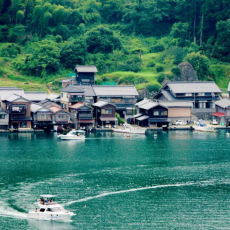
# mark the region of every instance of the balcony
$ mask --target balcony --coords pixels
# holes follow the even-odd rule
[[[78,118],[84,120],[84,119],[88,120],[92,120],[93,118],[93,114],[89,113],[91,114],[78,114]]]
[[[80,102],[84,101],[84,97],[70,97],[69,100],[69,102]]]

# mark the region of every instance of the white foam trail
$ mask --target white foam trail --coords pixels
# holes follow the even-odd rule
[[[149,186],[145,187],[137,188],[133,188],[131,189],[118,191],[112,192],[103,193],[99,195],[95,196],[88,197],[74,201],[69,201],[71,202],[66,203],[66,205],[70,205],[74,203],[87,201],[90,200],[99,198],[112,195],[126,193],[139,191],[153,189],[169,187],[176,187],[185,186],[194,185],[198,183],[191,182],[191,183],[170,184],[162,185]]]
[[[27,215],[26,213],[22,213],[13,211],[4,210],[0,210],[0,216],[4,217],[8,217],[20,219],[27,219]]]

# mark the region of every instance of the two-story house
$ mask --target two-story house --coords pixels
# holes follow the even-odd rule
[[[76,77],[76,81],[78,85],[94,85],[95,83],[95,74],[98,72],[96,66],[92,65],[78,65],[75,67]]]
[[[155,101],[161,104],[160,105],[164,106],[168,108],[168,118],[172,124],[176,122],[178,120],[182,120],[185,124],[188,120],[189,122],[191,119],[192,113],[191,115],[192,106],[193,106],[191,102],[187,101]],[[137,114],[133,117],[136,119],[142,115],[144,114],[140,113],[140,107],[150,102],[154,102],[149,99],[145,99],[141,101],[137,103],[136,102],[136,106]]]
[[[30,101],[23,97],[15,94],[5,99],[4,102],[6,106],[6,110],[9,112],[10,116],[10,124],[11,128],[15,129],[26,128],[31,128],[31,123],[32,119],[31,114],[31,101]]]
[[[145,127],[157,127],[168,126],[170,122],[170,121],[168,118],[168,109],[166,106],[162,105],[158,102],[149,101],[149,102],[139,106],[139,114],[141,114],[142,115],[135,118],[135,123],[140,126]]]
[[[59,107],[55,106],[53,106],[49,108],[52,112],[52,119],[53,125],[58,126],[62,126],[66,127],[70,126],[71,123],[70,118],[70,113],[67,112],[63,110]]]
[[[116,107],[116,111],[123,119],[127,120],[128,118],[132,118],[134,113],[136,101],[137,101],[137,96],[139,95],[135,87],[136,86],[130,85],[125,86],[103,85],[96,85],[92,86],[94,90],[96,98],[96,102],[103,101],[111,103],[115,105]]]
[[[96,124],[100,126],[101,126],[112,125],[110,126],[116,125],[117,121],[116,114],[116,107],[114,104],[107,102],[103,101],[99,101],[99,102],[93,104],[93,106],[95,109],[94,113],[95,119]]]
[[[92,127],[94,123],[93,114],[93,108],[85,103],[79,102],[71,106],[69,106],[69,110],[71,114],[74,118],[76,120],[76,124],[78,128],[82,127],[86,127],[88,126]]]
[[[193,104],[192,113],[197,115],[200,118],[209,118],[211,115],[215,110],[215,102],[219,100],[220,100],[221,91],[215,83],[211,81],[204,82],[198,81],[200,82],[172,82],[166,83],[160,91],[155,97],[156,100],[165,101],[188,101],[192,103]]]
[[[4,109],[0,107],[0,131],[1,129],[3,130],[7,130],[9,127],[9,112],[4,110]]]
[[[40,129],[53,129],[52,112],[52,110],[48,109],[37,104],[33,104],[35,103],[31,104],[31,108],[32,122],[33,128]]]
[[[217,120],[218,124],[222,124],[226,126],[230,126],[230,98],[225,98],[220,100],[216,102],[215,101],[215,106],[216,112],[212,114],[213,118],[215,118]]]

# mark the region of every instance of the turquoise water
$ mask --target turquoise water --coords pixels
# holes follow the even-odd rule
[[[132,136],[128,138],[123,134],[102,133],[97,135],[91,133],[85,141],[59,141],[55,134],[0,134],[0,229],[230,229],[230,138],[226,136],[226,132],[223,130],[213,134],[181,131],[159,132],[155,138],[153,134],[146,136]],[[27,219],[27,212],[36,208],[34,204],[41,194],[55,194],[59,203],[64,203],[66,209],[76,213],[71,222],[40,221]]]

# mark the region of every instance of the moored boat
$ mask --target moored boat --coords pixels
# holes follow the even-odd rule
[[[63,140],[85,140],[85,131],[81,130],[76,130],[74,129],[72,130],[68,133],[65,135],[59,135],[58,137]]]
[[[204,122],[203,120],[199,120],[199,123],[195,126],[193,126],[193,128],[195,131],[206,132],[214,132],[215,128],[211,126],[207,126]]]
[[[147,129],[142,128],[138,129],[133,127],[129,124],[124,124],[123,127],[125,128],[121,129],[118,129],[114,128],[113,131],[119,133],[135,134],[145,134],[146,130]]]
[[[52,220],[67,221],[71,219],[71,217],[75,215],[73,212],[68,211],[63,208],[63,206],[57,203],[52,201],[50,198],[55,196],[49,195],[41,195],[41,198],[37,204],[38,204],[38,209],[37,207],[35,211],[30,211],[27,216],[29,218],[41,220]]]

